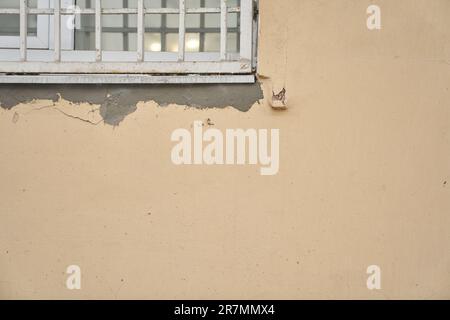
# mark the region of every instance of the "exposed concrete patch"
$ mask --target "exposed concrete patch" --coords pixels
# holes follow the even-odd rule
[[[137,107],[136,104],[140,101],[135,101],[134,104],[130,104],[128,93],[124,96],[122,91],[112,94],[108,93],[106,98],[101,104],[100,110],[100,114],[104,120],[105,123],[115,126],[119,125],[120,122],[123,121],[126,116],[136,111]]]
[[[223,108],[231,106],[242,112],[247,112],[253,104],[263,98],[263,93],[259,83],[251,84],[203,85],[0,85],[0,106],[5,109],[10,109],[18,104],[40,99],[49,100],[55,102],[62,98],[75,104],[86,103],[100,105],[100,113],[105,123],[112,125],[118,125],[128,115],[136,111],[138,102],[154,101],[162,106],[174,104],[204,109],[209,108]]]

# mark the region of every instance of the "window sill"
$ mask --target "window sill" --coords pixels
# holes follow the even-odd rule
[[[68,84],[153,84],[218,84],[241,83],[255,83],[255,76],[251,74],[239,75],[186,75],[158,75],[136,74],[60,74],[12,75],[0,73],[0,83],[7,84],[59,84],[63,83]]]

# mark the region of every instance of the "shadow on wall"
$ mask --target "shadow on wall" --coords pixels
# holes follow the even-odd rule
[[[138,101],[154,101],[161,106],[166,106],[170,104],[175,104],[203,109],[232,107],[243,112],[249,111],[251,107],[264,96],[259,82],[254,84],[230,84],[218,85],[214,84],[200,85],[94,85],[38,85],[32,84],[28,85],[0,85],[0,106],[5,109],[10,109],[19,104],[29,102],[36,99],[58,101],[59,95],[66,100],[75,103],[88,103],[100,105],[100,113],[105,123],[116,126],[128,115],[136,111]]]

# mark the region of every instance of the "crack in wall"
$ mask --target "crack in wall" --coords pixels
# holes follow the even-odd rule
[[[90,124],[93,125],[97,125],[103,122],[105,121],[103,120],[101,120],[96,122],[90,121],[92,120],[85,119],[81,117],[69,114],[60,109],[55,107],[54,109],[61,113],[62,114],[73,119],[79,120]]]
[[[13,115],[12,120],[14,124],[18,123],[22,116],[26,116],[34,112],[39,111],[46,109],[54,110],[63,115],[67,117],[87,123],[91,125],[97,125],[101,123],[104,123],[104,119],[100,116],[100,108],[93,109],[91,105],[86,103],[77,105],[67,101],[59,97],[58,102],[54,102],[50,104],[36,107],[36,103],[43,100],[34,100],[28,104],[22,105],[25,109],[21,108],[16,110]]]

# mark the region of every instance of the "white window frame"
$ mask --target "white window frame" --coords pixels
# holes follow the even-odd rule
[[[36,36],[27,36],[27,40],[28,48],[33,49],[49,49],[49,15],[37,15],[37,32]],[[0,48],[20,48],[20,36],[0,36]],[[37,9],[49,9],[49,0],[37,0]],[[17,8],[16,10],[12,10],[13,12],[17,12]]]
[[[186,9],[184,0],[180,0],[180,7],[176,9],[163,8],[155,9],[145,9],[143,0],[138,0],[138,8],[108,9],[101,8],[101,0],[95,0],[95,9],[86,9],[76,12],[70,6],[73,0],[40,0],[43,4],[47,1],[47,7],[35,9],[26,9],[26,0],[18,0],[22,4],[19,10],[21,23],[19,42],[19,49],[0,49],[0,83],[238,83],[250,83],[255,81],[254,73],[256,64],[256,33],[257,24],[254,18],[254,11],[257,1],[251,0],[241,0],[240,7],[232,8],[228,7],[225,0],[221,0],[221,8],[206,8]],[[185,15],[192,13],[221,13],[220,53],[201,52],[193,53],[185,51]],[[166,13],[179,14],[179,53],[162,52],[144,52],[144,15],[156,13]],[[120,14],[129,13],[137,14],[137,31],[138,43],[136,52],[103,51],[101,41],[101,17],[106,14]],[[68,30],[60,26],[75,13],[95,15],[96,26],[95,43],[96,51],[82,51],[66,50],[73,48],[73,33],[64,30]],[[29,37],[25,35],[27,14],[47,15],[49,20],[48,26],[47,50],[36,50],[30,47]],[[227,42],[227,15],[231,12],[240,12],[240,52],[236,54],[226,52]],[[12,9],[0,9],[0,13],[11,13]]]

